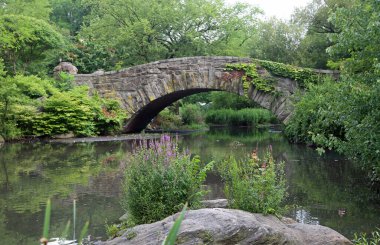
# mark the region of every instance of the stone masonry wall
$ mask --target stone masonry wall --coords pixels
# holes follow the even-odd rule
[[[186,91],[205,91],[219,90],[226,91],[242,95],[243,91],[242,83],[240,78],[234,78],[226,79],[226,75],[230,73],[225,70],[226,64],[237,63],[251,63],[251,59],[247,58],[227,57],[188,57],[184,58],[178,58],[153,62],[148,64],[140,65],[118,71],[106,72],[98,71],[91,74],[81,74],[75,75],[75,79],[76,83],[81,85],[85,84],[97,91],[103,96],[116,96],[121,100],[125,109],[132,116],[128,124],[133,125],[140,123],[132,121],[137,120],[141,120],[139,113],[147,113],[152,115],[146,115],[143,124],[149,123],[150,119],[159,113],[159,110],[153,113],[153,109],[148,113],[147,107],[154,103],[159,103],[161,98],[173,94],[177,94],[176,101],[178,98],[178,92],[183,97],[188,95]],[[286,123],[293,109],[290,97],[294,92],[298,86],[296,82],[286,78],[278,77],[275,87],[276,93],[269,93],[257,90],[251,85],[248,94],[249,97],[263,107],[271,110],[277,117],[281,121]],[[141,130],[141,124],[138,129],[134,126],[127,126],[127,132],[133,132]],[[258,73],[263,75],[266,71],[258,66]],[[163,109],[157,105],[153,108]]]

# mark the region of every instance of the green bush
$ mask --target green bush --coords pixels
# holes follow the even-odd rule
[[[238,161],[232,157],[222,162],[218,169],[225,182],[225,194],[228,200],[230,208],[239,209],[255,213],[272,214],[276,214],[280,211],[281,203],[286,195],[285,179],[284,172],[284,162],[276,163],[271,154],[269,149],[262,158],[259,158],[255,152],[253,152],[251,158]]]
[[[41,79],[35,76],[24,76],[18,75],[14,77],[0,77],[0,132],[4,137],[6,139],[16,139],[24,134],[22,126],[20,124],[20,117],[29,118],[36,113],[43,103],[44,99],[58,91],[46,80]]]
[[[241,96],[236,94],[225,92],[212,92],[211,95],[211,102],[212,104],[211,109],[215,110],[220,109],[232,109],[239,110],[245,108],[247,108],[256,107],[257,105],[254,101],[250,99],[245,96]]]
[[[128,115],[126,113],[122,108],[119,101],[115,99],[109,98],[102,98],[95,94],[92,99],[96,101],[95,105],[96,107],[96,115],[94,121],[95,121],[96,133],[102,135],[112,135],[120,132],[123,125],[124,120],[126,119]]]
[[[209,162],[203,169],[198,156],[192,157],[185,152],[181,153],[173,142],[170,137],[165,135],[160,140],[148,142],[144,141],[136,151],[129,157],[126,170],[125,175],[122,205],[126,212],[130,215],[132,222],[136,224],[151,223],[162,219],[181,210],[184,204],[188,202],[189,206],[193,208],[199,206],[200,199],[204,193],[201,188],[206,176],[206,172],[213,166]]]
[[[344,79],[342,82],[326,81],[322,84],[318,85],[310,85],[307,92],[295,104],[295,110],[286,128],[286,133],[289,138],[296,142],[304,142],[308,144],[317,146],[322,153],[326,149],[336,150],[356,160],[369,174],[372,180],[380,181],[380,124],[378,123],[380,119],[380,110],[378,105],[380,104],[380,83],[377,83],[369,85],[362,82]]]
[[[291,118],[287,125],[286,130],[286,135],[295,142],[302,142],[311,145],[322,145],[331,149],[337,149],[340,141],[345,139],[345,134],[343,122],[341,116],[341,112],[336,109],[340,106],[338,104],[337,95],[342,93],[343,84],[328,80],[321,85],[317,85],[309,84],[307,93],[299,95],[300,99],[296,102],[295,109]]]
[[[26,135],[43,136],[48,136],[71,132],[78,136],[85,136],[101,134],[112,134],[120,130],[124,119],[126,115],[117,100],[100,98],[98,95],[90,96],[88,87],[74,87],[64,86],[64,92],[55,87],[56,83],[54,81],[40,78],[35,76],[26,76],[18,75],[13,77],[0,78],[0,133],[7,139],[15,139]]]
[[[166,108],[159,113],[159,114],[154,120],[153,124],[158,125],[160,128],[165,129],[171,129],[180,128],[182,124],[182,120],[180,116],[175,114],[176,113],[172,112],[167,108]]]
[[[354,237],[353,242],[355,245],[376,245],[380,244],[380,229],[378,228],[377,227],[376,231],[371,232],[370,236],[366,236],[368,235],[366,233],[362,233],[359,235],[355,233]]]
[[[203,113],[201,108],[198,105],[194,104],[184,104],[180,109],[180,115],[182,119],[182,121],[185,125],[200,124],[204,123]]]
[[[64,133],[72,132],[77,136],[91,136],[101,134],[112,134],[118,132],[121,128],[123,119],[125,118],[125,114],[121,108],[120,104],[115,100],[101,98],[96,95],[90,97],[88,87],[75,87],[70,91],[58,93],[48,98],[44,103],[42,108],[42,112],[36,114],[30,118],[25,118],[24,126],[29,129],[29,133],[37,136],[63,134]]]
[[[68,91],[72,89],[73,89],[74,85],[74,75],[66,73],[67,72],[60,72],[57,79],[53,81],[55,87],[56,87],[61,91]]]
[[[93,107],[93,102],[87,94],[89,89],[85,87],[77,87],[72,90],[67,92],[58,93],[48,98],[43,105],[43,111],[35,115],[30,122],[25,123],[25,126],[30,125],[31,134],[40,136],[43,135],[51,135],[67,133],[71,131],[76,135],[81,136],[85,136],[96,135],[96,129],[94,121],[96,114],[96,112]]]
[[[237,111],[235,110],[229,109],[211,110],[207,112],[206,117],[206,122],[210,124],[220,124],[234,126],[251,126],[259,124],[270,123],[276,120],[270,111],[264,109],[254,108],[246,108]]]

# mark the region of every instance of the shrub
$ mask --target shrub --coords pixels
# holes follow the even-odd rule
[[[338,106],[336,98],[337,94],[341,94],[342,84],[327,79],[323,85],[309,85],[308,90],[301,98],[296,104],[294,112],[286,128],[286,135],[296,142],[303,142],[312,145],[323,145],[331,149],[338,147],[338,142],[345,138],[344,126],[340,116],[340,112],[337,110]]]
[[[375,245],[380,244],[380,229],[378,228],[377,227],[376,231],[371,232],[370,236],[366,236],[368,235],[366,233],[362,233],[359,235],[355,233],[354,236],[353,243],[356,245]]]
[[[89,92],[88,87],[82,86],[80,87],[75,87],[71,90],[63,92],[58,92],[43,101],[40,111],[35,111],[29,114],[23,113],[18,119],[19,126],[23,129],[24,133],[40,136],[47,136],[72,132],[77,136],[89,136],[101,134],[109,134],[114,133],[120,130],[122,121],[126,116],[117,100],[103,99],[96,95],[92,97],[88,95]]]
[[[88,89],[85,87],[77,87],[71,91],[59,93],[47,98],[43,106],[43,112],[36,114],[31,120],[30,124],[31,128],[30,130],[33,135],[50,135],[66,133],[72,131],[75,135],[86,136],[95,135],[96,130],[94,120],[96,114],[92,107],[92,103],[91,98],[87,95]]]
[[[202,124],[204,121],[203,114],[201,108],[195,104],[184,104],[180,109],[180,115],[182,118],[182,120],[185,125],[198,124]]]
[[[212,92],[211,95],[212,109],[216,110],[219,109],[226,109],[226,108],[238,110],[245,108],[248,108],[257,106],[257,105],[254,101],[250,99],[245,96],[241,96],[236,94],[225,92]]]
[[[96,115],[94,121],[95,121],[96,133],[102,135],[110,135],[118,133],[121,129],[123,125],[124,120],[126,119],[128,115],[126,113],[122,108],[119,101],[115,99],[109,98],[102,98],[98,95],[94,95],[93,100],[95,100]]]
[[[0,77],[0,131],[5,139],[14,139],[23,135],[23,130],[20,126],[20,117],[29,118],[34,114],[43,102],[43,99],[52,94],[58,92],[50,83],[50,81],[41,79],[35,76],[26,76],[18,75],[14,77],[9,76],[4,78]]]
[[[134,153],[130,156],[125,174],[124,187],[122,205],[125,210],[130,216],[133,223],[139,224],[155,222],[181,210],[182,206],[187,202],[193,208],[199,206],[199,202],[204,193],[200,188],[206,177],[206,173],[212,166],[212,162],[202,168],[199,157],[196,156],[191,158],[190,154],[179,151],[177,145],[173,143],[170,137],[165,135],[160,140],[148,142],[143,141]]]
[[[206,122],[212,124],[221,124],[233,126],[251,126],[259,124],[274,122],[276,120],[270,111],[264,109],[256,108],[246,108],[238,111],[230,109],[210,110],[212,111],[207,112],[206,117]]]
[[[168,129],[179,128],[182,124],[182,120],[180,116],[172,112],[167,108],[165,108],[165,109],[161,111],[157,117],[155,118],[153,123],[151,124],[158,125],[159,125],[160,128],[164,129]]]
[[[349,80],[345,78],[340,82],[336,82],[327,80],[323,84],[315,85],[310,85],[307,92],[303,95],[295,105],[295,110],[286,128],[286,133],[289,138],[296,142],[304,142],[308,144],[317,146],[323,152],[325,148],[343,153],[350,157],[358,160],[357,162],[368,172],[372,180],[376,181],[380,181],[380,125],[378,122],[380,119],[379,99],[380,83],[369,85],[362,82]]]
[[[219,170],[225,182],[225,194],[231,208],[239,209],[255,213],[272,214],[277,214],[280,209],[280,205],[286,195],[286,191],[284,173],[284,162],[276,163],[271,154],[269,149],[262,158],[258,157],[255,151],[252,154],[251,158],[239,161],[232,157],[223,161],[219,168]]]

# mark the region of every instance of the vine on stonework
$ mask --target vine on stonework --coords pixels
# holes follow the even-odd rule
[[[255,86],[257,88],[256,89],[267,92],[271,92],[274,91],[274,88],[271,81],[260,77],[257,71],[256,64],[249,64],[242,63],[238,64],[227,64],[225,70],[227,71],[231,71],[230,75],[226,75],[231,77],[232,79],[234,75],[235,74],[239,75],[243,82],[244,95],[248,95],[248,90],[251,84]]]
[[[279,76],[292,79],[298,82],[301,87],[306,87],[306,84],[311,83],[318,83],[322,80],[321,76],[311,69],[307,68],[303,68],[297,67],[290,65],[270,61],[260,60],[256,60],[257,63],[268,71],[273,75]]]
[[[297,67],[290,65],[270,61],[260,60],[252,60],[255,62],[251,64],[244,63],[232,64],[227,64],[225,70],[231,72],[224,74],[223,79],[226,80],[241,78],[243,82],[244,94],[247,95],[250,85],[254,85],[256,89],[267,92],[275,92],[275,89],[273,85],[274,77],[270,76],[263,76],[259,75],[257,69],[257,65],[258,65],[266,69],[271,75],[289,78],[298,82],[300,87],[306,87],[307,84],[312,83],[316,84],[322,80],[322,76],[317,73],[311,69],[307,68],[303,68]]]

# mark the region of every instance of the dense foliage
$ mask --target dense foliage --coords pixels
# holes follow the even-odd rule
[[[109,57],[110,67],[115,66],[116,62],[121,62],[124,66],[128,66],[163,59],[186,56],[203,55],[226,53],[227,51],[234,52],[234,48],[241,50],[239,46],[244,44],[244,40],[248,39],[253,33],[255,29],[257,9],[243,4],[238,4],[228,8],[222,1],[207,0],[207,1],[194,0],[182,2],[177,0],[151,1],[147,2],[137,1],[110,1],[105,1],[86,1],[85,6],[91,10],[87,17],[88,23],[79,33],[84,45],[93,44],[105,50],[113,50]],[[93,67],[97,69],[102,67]]]
[[[252,154],[250,158],[239,161],[231,157],[220,164],[219,169],[225,182],[225,194],[228,200],[230,207],[255,213],[274,214],[279,213],[282,202],[286,194],[286,190],[284,174],[284,163],[276,163],[273,158],[270,150],[268,150],[263,157],[259,157],[255,150]]]
[[[13,77],[0,78],[0,133],[7,139],[14,139],[29,135],[40,136],[49,136],[71,132],[78,136],[87,136],[101,134],[110,134],[118,132],[121,128],[123,120],[126,116],[122,110],[118,101],[111,99],[103,99],[96,95],[90,97],[88,87],[77,87],[64,91],[57,89],[54,85],[61,84],[53,81],[32,76],[17,75]]]
[[[206,122],[210,124],[222,125],[237,126],[256,126],[260,124],[266,124],[276,122],[276,119],[271,112],[265,109],[255,108],[246,108],[239,110],[227,109],[211,110],[207,112],[206,117]]]
[[[250,108],[257,107],[257,105],[253,100],[249,99],[245,96],[239,96],[235,94],[231,93],[223,92],[211,92],[210,95],[210,101],[208,102],[211,102],[210,109],[214,110],[223,109],[231,109],[238,110],[246,108]]]
[[[59,33],[50,25],[45,21],[31,17],[19,15],[4,15],[0,17],[0,55],[4,60],[7,70],[13,74],[19,73],[36,74],[46,74],[46,69],[48,62],[58,62],[58,57],[56,57],[57,50],[64,48],[64,37]]]
[[[262,78],[260,77],[257,71],[257,68],[255,63],[251,64],[229,64],[226,66],[226,70],[231,71],[231,72],[229,76],[240,78],[242,79],[244,92],[246,95],[250,86],[250,85],[254,85],[256,89],[263,91],[269,92],[274,91],[274,87],[271,85],[272,81],[273,80]],[[231,77],[226,77],[229,78]]]
[[[162,219],[181,210],[186,201],[191,208],[198,207],[204,192],[201,187],[206,177],[206,172],[212,168],[212,162],[203,167],[198,156],[191,157],[190,153],[182,152],[178,149],[176,142],[171,139],[170,136],[165,135],[159,140],[154,140],[149,142],[143,141],[134,153],[130,157],[127,164],[128,166],[125,171],[124,190],[122,205],[125,210],[130,216],[131,221],[136,224],[151,223]]]
[[[355,233],[355,238],[353,239],[353,243],[356,245],[375,245],[380,243],[380,230],[378,227],[375,231],[371,232],[372,233],[368,235],[365,233],[361,233],[360,235],[356,234]]]
[[[341,78],[339,83],[328,81],[316,86],[311,86],[296,105],[294,115],[290,121],[286,131],[294,141],[305,142],[319,146],[321,151],[325,148],[337,150],[357,160],[362,167],[367,170],[373,180],[380,181],[380,127],[378,121],[380,117],[379,98],[380,85],[378,77],[380,71],[379,52],[376,51],[380,44],[379,39],[374,37],[379,29],[375,20],[379,12],[379,6],[376,1],[354,1],[347,7],[338,9],[331,17],[332,22],[341,32],[332,34],[336,44],[329,48],[329,53],[340,57],[338,63],[341,68]],[[365,36],[365,40],[361,37]]]

